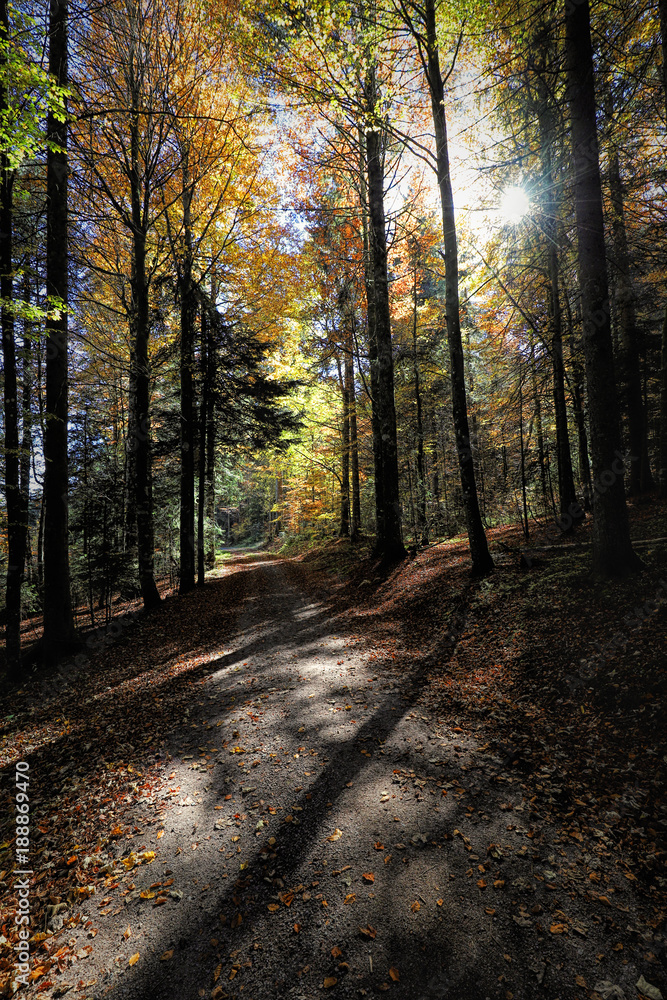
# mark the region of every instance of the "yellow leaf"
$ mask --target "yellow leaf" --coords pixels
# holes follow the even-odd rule
[[[564,923],[555,923],[550,926],[550,932],[553,934],[561,934],[567,931],[567,927]]]
[[[130,939],[131,933],[131,928],[129,925],[123,934],[123,938],[126,940]]]
[[[442,906],[444,901],[442,900],[444,899],[440,898],[436,901],[436,904],[440,907]]]
[[[236,842],[240,840],[240,836],[238,835],[231,837],[232,842]]]
[[[164,834],[164,830],[162,829],[157,832],[157,839],[161,839],[162,838]]]
[[[400,976],[399,971],[394,967],[390,967],[389,972],[390,978],[395,982],[399,982]]]
[[[326,839],[331,842],[336,841],[342,837],[342,832],[340,829],[336,828],[333,834],[329,835]]]
[[[336,977],[326,977],[323,982],[324,988],[329,988],[335,986],[338,981]]]
[[[344,904],[350,904],[355,902],[356,900],[356,894],[354,893],[350,893],[348,894],[347,894],[344,900]]]
[[[170,960],[173,956],[174,952],[173,949],[171,950],[165,951],[162,955],[160,960],[162,961],[166,961]]]
[[[220,976],[222,969],[222,964],[220,963],[216,968],[213,975],[214,979],[214,983],[216,983]]]
[[[135,965],[138,961],[140,957],[139,953],[135,953],[134,955],[130,957],[128,964],[131,966]]]
[[[145,890],[140,893],[140,898],[146,899],[150,899],[154,898],[156,894],[153,892],[147,891]]]
[[[280,910],[280,908],[279,904],[273,903],[267,905],[267,907],[270,912],[276,912]]]

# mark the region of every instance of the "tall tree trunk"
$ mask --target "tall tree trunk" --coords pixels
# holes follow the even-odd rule
[[[559,490],[559,508],[562,519],[566,517],[567,532],[583,518],[583,512],[577,505],[572,466],[565,392],[565,371],[563,351],[563,329],[559,282],[559,208],[552,159],[552,148],[556,138],[556,126],[554,113],[551,103],[552,97],[544,80],[541,75],[538,80],[538,115],[542,163],[543,205],[543,220],[549,280],[549,316],[551,331],[551,352],[553,376],[553,393],[556,433],[556,444]],[[551,54],[547,50],[548,40],[543,35],[541,56],[546,64]]]
[[[338,360],[339,383],[341,391],[342,411],[341,440],[341,495],[339,537],[348,537],[350,533],[350,439],[349,416],[349,402],[346,383],[344,375],[344,368]]]
[[[354,379],[354,364],[352,334],[351,324],[355,320],[351,315],[345,355],[345,382],[348,401],[350,449],[351,508],[350,538],[352,542],[357,541],[361,532],[360,488],[356,397]]]
[[[33,353],[30,321],[26,318],[24,322],[24,331],[22,357],[22,430],[20,458],[20,476],[21,522],[23,530],[24,557],[22,563],[25,572],[30,565],[31,557],[29,527],[30,471],[32,447],[32,359]],[[23,277],[23,299],[27,307],[30,303],[30,285],[27,270]]]
[[[52,662],[71,648],[76,640],[70,590],[70,573],[68,551],[68,279],[68,187],[67,124],[48,112],[47,131],[50,147],[47,152],[46,285],[47,295],[61,304],[61,308],[52,310],[46,324],[46,390],[44,446],[44,623],[43,644],[45,659]],[[49,47],[49,73],[59,86],[66,87],[68,82],[67,0],[50,0]]]
[[[535,346],[531,335],[530,352],[531,379],[534,405],[538,450],[538,460],[544,515],[548,518],[548,508],[547,489],[542,416],[541,402],[538,385],[535,358]]]
[[[183,214],[184,258],[181,264],[182,271],[180,279],[180,333],[181,337],[180,354],[180,539],[180,570],[179,593],[183,595],[195,587],[195,557],[194,466],[194,416],[193,397],[194,335],[195,307],[192,274],[191,191],[186,157],[183,173]]]
[[[134,77],[134,64],[136,52],[129,53],[129,82],[132,107],[130,127],[131,173],[130,179],[132,220],[132,322],[134,332],[134,396],[131,401],[134,411],[129,428],[134,427],[134,469],[139,579],[144,608],[149,609],[160,604],[160,596],[154,578],[154,533],[151,476],[150,413],[150,366],[148,349],[150,329],[149,312],[149,293],[146,263],[146,233],[144,221],[144,204],[140,166],[140,96],[138,84]]]
[[[445,288],[446,320],[451,372],[452,400],[453,417],[464,507],[474,575],[484,575],[493,570],[494,564],[490,555],[479,509],[466,401],[463,346],[461,337],[458,278],[458,249],[448,151],[444,86],[440,66],[436,22],[435,0],[425,0],[424,11],[426,38],[426,75],[430,94],[436,144],[437,176],[441,202],[445,265]]]
[[[422,405],[417,346],[417,328],[418,324],[417,303],[417,272],[416,263],[413,269],[413,322],[412,326],[413,354],[413,369],[416,412],[417,436],[416,462],[417,480],[416,484],[417,502],[416,506],[417,524],[417,533],[420,537],[415,539],[418,545],[428,545],[428,533],[426,513],[426,484],[424,450],[424,435],[422,413]]]
[[[384,536],[384,517],[382,493],[383,476],[382,469],[382,442],[378,406],[378,362],[375,314],[375,290],[374,286],[366,175],[367,152],[364,132],[359,130],[360,158],[359,172],[361,209],[364,255],[364,282],[367,306],[367,338],[370,378],[371,422],[374,469],[374,485],[376,536],[376,552],[380,551],[381,540]]]
[[[405,554],[401,533],[401,522],[395,405],[394,400],[394,380],[390,314],[384,203],[384,183],[382,133],[375,128],[366,132],[370,240],[375,308],[375,337],[377,352],[377,404],[382,447],[382,506],[384,529],[380,552],[383,559],[391,562],[403,558]]]
[[[21,641],[20,636],[21,610],[21,589],[25,544],[21,521],[22,510],[19,471],[18,398],[13,305],[13,194],[14,172],[10,167],[7,155],[3,153],[0,158],[0,278],[2,346],[4,375],[4,444],[5,466],[4,486],[7,511],[7,529],[8,543],[6,585],[5,631],[7,670],[14,679],[20,676]],[[1,0],[0,9],[0,69],[0,113],[6,113],[8,102],[7,90],[1,81],[5,80],[3,63],[7,63],[7,53],[4,47],[9,38],[9,20],[5,0]]]
[[[624,202],[618,150],[611,135],[608,156],[608,174],[611,199],[611,220],[614,245],[614,255],[611,262],[614,276],[615,303],[619,332],[622,377],[629,432],[629,447],[632,458],[628,478],[628,487],[630,495],[638,495],[643,491],[642,480],[650,489],[653,485],[648,464],[647,431],[641,380],[639,342],[639,334],[636,321],[636,295],[630,272],[630,261],[625,222]],[[612,131],[614,111],[609,81],[605,93],[605,110]]]
[[[661,356],[660,391],[659,451],[659,494],[661,498],[667,498],[667,303],[666,305],[662,333]],[[659,0],[659,5],[662,57],[662,72],[663,94],[667,113],[667,0]]]
[[[658,474],[659,488],[659,496],[667,500],[667,307],[666,305],[662,329],[661,348],[660,381],[660,409],[659,466]]]
[[[206,557],[205,520],[206,492],[206,455],[208,420],[208,387],[207,383],[208,345],[206,309],[202,304],[201,313],[200,363],[201,369],[201,392],[199,412],[199,418],[198,483],[197,526],[197,585],[202,586],[205,581]]]
[[[604,576],[625,574],[640,569],[642,564],[632,549],[624,490],[624,474],[612,350],[601,187],[597,138],[593,61],[588,0],[575,4],[566,3],[566,31],[567,88],[571,122],[574,169],[574,192],[577,228],[578,262],[588,394],[591,446],[595,487],[594,491],[593,558],[594,570]]]

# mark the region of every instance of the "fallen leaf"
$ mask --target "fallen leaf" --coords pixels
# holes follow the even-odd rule
[[[338,981],[336,977],[325,977],[323,984],[323,988],[328,988],[332,987],[336,985]]]
[[[333,958],[337,958],[342,957],[342,951],[339,946],[334,946],[331,950],[331,954]]]
[[[560,923],[553,923],[550,927],[550,932],[553,934],[561,934],[567,932],[567,925]]]
[[[418,901],[414,901],[411,905],[410,909],[411,909],[412,912],[416,912],[420,910],[421,906],[421,905]]]
[[[140,957],[139,953],[135,953],[134,955],[130,957],[128,963],[130,966],[134,966],[138,961]]]
[[[276,903],[272,903],[267,905],[267,907],[270,912],[276,912],[280,910],[280,905]]]
[[[375,939],[377,934],[376,928],[375,930],[370,924],[363,928],[360,925],[358,928],[359,933],[366,938]]]
[[[124,930],[123,937],[126,941],[130,938],[131,934],[131,928],[129,925],[125,931]]]
[[[157,832],[157,839],[161,839],[162,838],[164,834],[164,830],[162,829]]]
[[[394,982],[398,982],[400,978],[399,970],[394,967],[390,967],[389,972],[390,977]]]
[[[366,881],[372,883],[374,883],[375,879],[374,874],[369,872],[368,873],[364,873],[362,874],[362,878]]]
[[[336,828],[334,832],[326,838],[327,841],[334,842],[338,840],[342,837],[342,832],[340,829]]]
[[[354,893],[348,893],[344,899],[344,904],[351,904],[355,902],[356,900],[356,894]]]

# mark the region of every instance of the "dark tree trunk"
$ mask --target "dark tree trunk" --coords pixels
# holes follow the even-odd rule
[[[556,138],[556,124],[549,91],[542,77],[538,81],[538,114],[542,160],[543,218],[549,280],[549,315],[551,331],[551,352],[553,376],[553,393],[556,433],[556,445],[559,491],[559,509],[567,532],[581,520],[583,512],[577,505],[572,466],[565,392],[565,371],[563,351],[563,328],[559,284],[559,247],[558,200],[556,194],[556,182],[552,162],[552,147]],[[545,63],[549,58],[549,52],[542,52]]]
[[[342,411],[341,440],[341,496],[339,537],[348,537],[350,533],[350,438],[349,415],[349,401],[346,382],[344,375],[344,369],[339,360],[338,365],[339,382],[341,391]]]
[[[195,543],[195,516],[194,489],[195,485],[193,380],[194,368],[194,326],[196,311],[192,278],[192,240],[190,211],[191,193],[187,164],[183,167],[183,208],[184,258],[181,264],[180,291],[180,430],[180,566],[179,593],[184,594],[194,588],[196,556]]]
[[[435,134],[438,182],[441,202],[446,275],[445,284],[446,319],[451,371],[452,401],[453,417],[464,507],[474,575],[484,575],[493,570],[494,564],[490,555],[479,509],[469,428],[465,387],[464,359],[460,323],[458,276],[458,249],[448,151],[444,87],[440,66],[434,0],[425,0],[424,8],[426,39],[426,72],[430,95]]]
[[[625,574],[640,569],[642,564],[632,549],[624,490],[624,475],[612,350],[601,187],[597,138],[593,61],[588,0],[575,4],[566,4],[566,51],[568,100],[571,120],[574,169],[574,192],[577,227],[578,261],[594,481],[593,565],[595,571],[604,576]]]
[[[19,473],[18,397],[13,306],[13,190],[14,172],[10,167],[7,155],[1,154],[0,163],[0,278],[2,346],[4,375],[4,445],[5,467],[4,486],[7,511],[7,530],[8,542],[6,584],[5,635],[7,668],[11,677],[19,678],[21,670],[21,645],[20,634],[21,612],[21,590],[25,545]],[[9,24],[6,3],[2,0],[0,4],[0,40],[4,43],[9,37]],[[0,113],[6,111],[8,104],[8,94],[2,82],[3,76],[0,80]],[[0,47],[0,72],[7,59],[5,49]]]
[[[198,484],[197,525],[197,585],[202,586],[205,581],[206,557],[205,518],[206,510],[206,466],[208,419],[208,386],[207,381],[208,351],[209,347],[208,343],[206,311],[202,305],[201,315],[200,363],[201,367],[201,394],[199,412]]]
[[[44,442],[44,497],[45,507],[43,544],[44,548],[44,622],[43,645],[46,661],[56,660],[73,646],[76,640],[71,600],[68,549],[68,320],[68,184],[67,125],[50,112],[47,121],[47,138],[60,149],[49,148],[47,152],[46,285],[47,295],[59,301],[62,307],[46,321],[46,392]],[[49,73],[59,86],[66,87],[68,80],[67,0],[51,0],[49,32]]]
[[[413,367],[417,430],[416,453],[417,480],[416,484],[417,502],[416,506],[418,545],[428,545],[428,533],[426,513],[426,483],[424,449],[424,435],[422,413],[422,404],[417,347],[417,272],[415,264],[413,275],[413,322],[412,326],[413,352]]]
[[[154,534],[151,475],[150,412],[150,366],[148,349],[150,329],[149,312],[149,293],[146,262],[146,235],[140,164],[140,96],[138,84],[134,77],[136,53],[131,51],[128,60],[130,96],[132,105],[130,129],[131,167],[130,176],[133,250],[132,269],[132,297],[131,316],[134,329],[134,375],[133,381],[134,395],[130,402],[134,412],[129,422],[130,430],[134,429],[134,475],[139,579],[144,608],[149,609],[159,605],[160,597],[154,578]]]
[[[377,405],[382,457],[382,506],[383,534],[379,540],[379,556],[390,562],[403,558],[405,551],[401,535],[401,523],[395,406],[394,401],[394,381],[390,315],[385,222],[382,136],[380,130],[371,130],[366,133],[368,184],[367,188],[370,229],[370,244],[374,297],[375,345],[377,352]]]
[[[662,498],[667,498],[667,304],[666,306],[662,332],[661,356],[660,391],[659,453],[659,493]],[[667,0],[659,0],[659,5],[662,57],[662,72],[663,94],[667,113]]]
[[[649,489],[653,486],[650,470],[646,437],[646,422],[642,391],[640,364],[639,337],[636,320],[636,295],[630,273],[630,257],[626,232],[623,192],[618,151],[612,140],[608,156],[608,174],[611,199],[611,220],[614,245],[612,264],[614,279],[614,296],[619,332],[623,392],[628,422],[629,449],[632,457],[628,477],[628,490],[631,495],[638,495],[644,491],[642,483]],[[608,88],[605,97],[605,110],[611,124],[613,120],[613,107],[611,95]]]
[[[662,330],[661,347],[660,382],[660,420],[659,443],[659,468],[658,472],[659,494],[661,498],[667,499],[667,305],[665,311]]]
[[[351,508],[351,516],[350,537],[352,542],[357,541],[361,533],[360,487],[357,422],[356,407],[356,397],[354,381],[354,366],[352,344],[352,331],[350,328],[345,358],[345,381],[348,400],[350,449]]]

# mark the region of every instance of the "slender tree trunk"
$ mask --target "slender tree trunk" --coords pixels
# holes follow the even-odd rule
[[[201,392],[199,412],[199,428],[198,475],[197,532],[197,585],[202,586],[205,581],[206,557],[205,519],[206,491],[206,453],[208,422],[207,418],[208,402],[207,368],[208,364],[207,355],[208,348],[207,341],[207,324],[205,307],[202,305],[201,314],[200,360],[201,374]]]
[[[210,569],[215,568],[216,549],[215,505],[216,501],[215,490],[215,476],[216,432],[214,390],[216,375],[216,352],[210,324],[207,324],[207,363],[206,392],[207,398],[206,419],[207,423],[206,438],[206,518],[208,526],[208,536],[206,552],[206,566]],[[214,285],[212,286],[211,297],[214,304],[217,294]]]
[[[382,497],[384,532],[381,554],[385,560],[392,561],[404,558],[405,550],[401,535],[401,515],[400,506],[393,362],[387,265],[381,133],[375,129],[365,133],[368,158],[368,194],[375,303],[375,321],[378,379],[378,413],[382,445]]]
[[[130,128],[131,167],[131,196],[133,251],[132,270],[132,324],[134,328],[134,396],[131,401],[134,411],[130,426],[134,428],[134,469],[139,579],[144,608],[149,609],[160,604],[160,596],[154,578],[154,532],[151,475],[150,412],[150,366],[148,349],[150,329],[149,312],[149,294],[146,264],[146,232],[144,222],[144,202],[140,166],[140,97],[138,84],[134,77],[135,52],[129,54],[130,93],[132,105]]]
[[[43,644],[45,659],[52,662],[69,650],[76,641],[71,599],[68,545],[68,284],[68,185],[67,124],[48,112],[47,133],[52,146],[47,152],[47,208],[46,285],[47,295],[61,304],[61,309],[53,309],[46,323],[46,394],[44,444],[44,625]],[[59,86],[66,87],[68,82],[67,0],[50,0],[49,49],[49,73]]]
[[[452,403],[454,425],[464,507],[474,575],[484,575],[493,570],[494,565],[489,551],[480,513],[475,478],[466,400],[463,349],[461,336],[458,280],[458,249],[448,151],[444,86],[440,68],[436,23],[435,0],[424,0],[427,63],[426,72],[430,95],[436,143],[437,170],[442,212],[443,238],[445,250],[445,289],[446,319],[451,371]]]
[[[414,540],[419,544],[424,546],[428,544],[428,531],[426,513],[426,484],[424,450],[424,435],[422,413],[422,405],[417,347],[417,272],[415,264],[413,271],[413,320],[412,329],[413,351],[413,369],[416,412],[417,434],[416,464],[417,470],[416,483],[417,503],[416,507],[417,523],[417,534],[419,538]]]
[[[349,416],[349,402],[346,383],[344,376],[344,368],[338,360],[339,383],[341,391],[342,411],[341,440],[341,496],[339,537],[348,537],[350,533],[350,439]]]
[[[33,354],[31,332],[32,325],[28,319],[24,319],[24,330],[22,360],[22,434],[20,460],[21,523],[24,527],[24,557],[23,562],[24,572],[30,567],[31,557],[29,527],[30,473],[32,446],[32,381],[33,377],[32,366],[32,358]],[[23,296],[26,307],[30,302],[30,289],[29,278],[26,271],[23,278]]]
[[[379,391],[378,372],[378,358],[376,332],[375,290],[373,272],[371,238],[369,222],[368,199],[366,180],[366,169],[367,155],[365,135],[360,130],[359,137],[361,153],[359,169],[364,253],[364,278],[367,308],[367,338],[370,376],[371,422],[374,470],[374,482],[376,537],[375,552],[379,553],[382,548],[384,536],[383,478],[382,463],[383,459],[382,440],[378,404]]]
[[[14,172],[10,169],[7,155],[1,154],[0,162],[0,278],[2,346],[4,375],[4,446],[5,466],[4,487],[7,510],[7,531],[8,541],[6,585],[5,632],[7,669],[11,677],[19,678],[21,670],[21,645],[20,634],[21,612],[21,589],[25,543],[21,521],[22,510],[19,471],[18,397],[13,306],[13,190]],[[3,43],[9,39],[9,23],[6,2],[0,2],[0,39]],[[2,82],[4,75],[0,80],[0,112],[6,112],[8,105],[8,94]],[[7,60],[6,50],[0,47],[0,72]]]
[[[667,303],[666,306],[662,331],[661,354],[660,389],[659,456],[659,495],[663,498],[667,498]],[[665,102],[665,108],[667,113],[667,0],[659,0],[659,8],[662,55],[662,72],[663,94]]]
[[[361,534],[360,487],[356,399],[354,380],[354,365],[352,345],[352,331],[350,327],[345,358],[345,379],[348,402],[350,437],[350,467],[351,489],[351,524],[350,537],[352,542],[356,542]]]
[[[520,443],[520,463],[522,504],[523,516],[523,532],[526,539],[529,539],[529,528],[527,504],[526,474],[525,463],[525,448],[523,418],[523,377],[521,369],[521,365],[519,365],[519,421]]]
[[[614,243],[614,255],[612,259],[616,313],[619,331],[622,376],[626,409],[628,421],[629,447],[632,458],[628,478],[628,490],[631,495],[638,495],[643,492],[642,480],[650,489],[653,485],[650,469],[646,467],[648,460],[645,411],[642,395],[639,343],[639,337],[636,320],[636,295],[630,273],[630,261],[625,222],[624,202],[618,150],[611,137],[607,168],[611,201],[611,220]],[[605,94],[605,109],[609,122],[613,122],[614,109],[608,84]]]
[[[531,375],[538,449],[538,462],[540,474],[540,479],[544,516],[548,518],[548,508],[546,473],[544,449],[544,440],[541,403],[537,379],[537,375],[535,359],[535,346],[531,337],[531,352],[530,357]]]
[[[196,311],[192,278],[191,190],[186,157],[183,173],[183,229],[185,246],[180,283],[180,332],[181,336],[180,363],[180,514],[180,570],[179,593],[184,594],[194,588],[196,563],[194,494],[195,480],[194,453],[194,408],[193,403],[194,387],[193,383],[194,361],[194,324]]]
[[[658,479],[659,483],[659,494],[661,498],[667,499],[667,305],[665,311],[662,330],[661,347],[660,382],[660,426]]]
[[[593,565],[595,571],[603,576],[620,575],[640,569],[642,564],[632,549],[624,490],[624,473],[613,362],[601,187],[597,138],[593,61],[588,0],[575,4],[565,4],[568,101],[571,121],[574,168],[574,192],[577,227],[578,259],[594,479]]]

